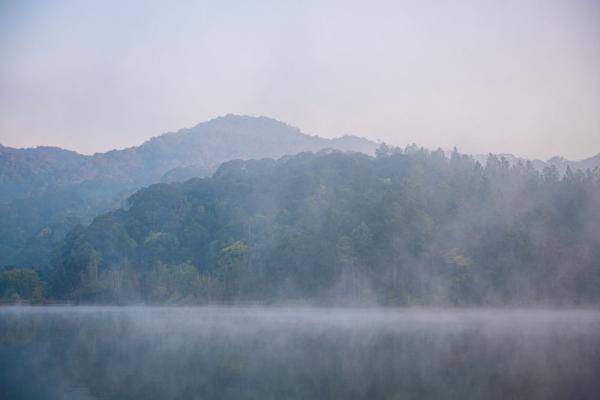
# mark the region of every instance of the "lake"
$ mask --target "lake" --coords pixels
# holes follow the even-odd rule
[[[420,399],[600,399],[600,312],[576,310],[445,310],[365,308],[255,307],[4,307],[0,308],[0,399]]]

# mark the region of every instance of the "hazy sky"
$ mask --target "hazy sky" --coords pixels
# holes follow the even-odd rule
[[[185,2],[167,1],[0,1],[0,143],[11,146],[55,145],[88,153],[139,144],[151,136],[189,126],[225,113],[267,115],[295,125],[305,132],[330,137],[351,133],[400,145],[412,142],[431,148],[457,146],[461,152],[511,152],[522,156],[546,158],[559,153],[574,160],[600,153],[600,0],[362,1]]]

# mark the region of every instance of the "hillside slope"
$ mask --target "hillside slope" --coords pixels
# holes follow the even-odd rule
[[[222,163],[229,160],[272,157],[277,158],[284,155],[330,148],[373,154],[378,144],[361,138],[347,136],[335,139],[327,139],[302,133],[299,129],[270,118],[227,115],[172,133],[163,134],[135,147],[87,156],[56,148],[13,149],[0,146],[0,266],[10,264],[42,268],[48,265],[49,256],[55,243],[63,237],[65,231],[80,223],[88,223],[97,214],[120,206],[125,198],[139,188],[162,181],[178,181],[211,174]]]
[[[128,207],[97,217],[89,227],[72,231],[63,242],[51,276],[57,297],[91,301],[203,302],[208,301],[307,301],[448,305],[583,304],[600,303],[600,212],[600,173],[566,175],[562,179],[548,170],[543,173],[523,166],[510,167],[493,157],[485,167],[455,152],[449,159],[441,152],[413,151],[408,153],[394,153],[373,158],[362,154],[332,153],[307,153],[283,158],[227,162],[210,178],[194,179],[181,183],[151,185],[130,197]]]

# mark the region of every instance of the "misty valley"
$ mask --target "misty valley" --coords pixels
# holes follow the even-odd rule
[[[446,400],[600,400],[600,0],[368,0],[289,1],[125,0],[0,0],[0,400]]]
[[[2,199],[0,223],[0,399],[592,399],[600,396],[600,156],[573,163],[560,158],[544,162],[494,155],[481,156],[410,146],[400,148],[353,137],[330,140],[304,134],[290,126],[271,119],[227,115],[191,128],[157,137],[135,148],[84,157],[55,149],[0,149]]]
[[[595,399],[600,394],[600,156],[574,163],[558,159],[541,162],[491,154],[482,156],[408,146],[401,148],[353,137],[330,140],[310,136],[275,120],[230,115],[156,138],[136,148],[84,157],[54,149],[0,149],[0,184],[5,199],[0,208],[0,398],[15,399]]]

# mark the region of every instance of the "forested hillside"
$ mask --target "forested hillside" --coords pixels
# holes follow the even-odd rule
[[[375,156],[334,152],[308,153],[283,158],[225,162],[211,178],[192,179],[183,183],[155,184],[132,195],[126,208],[98,216],[89,227],[71,230],[53,261],[49,294],[55,298],[94,302],[194,303],[232,301],[308,301],[326,303],[429,305],[597,304],[600,300],[600,170],[574,171],[568,168],[562,177],[553,166],[539,172],[529,164],[510,165],[507,161],[490,155],[485,166],[455,151],[449,158],[441,151],[431,152],[411,146],[402,151],[382,145]]]
[[[50,266],[51,254],[68,231],[78,224],[88,225],[96,215],[121,207],[128,196],[143,187],[160,182],[180,182],[195,177],[209,177],[221,163],[236,159],[277,158],[306,151],[317,151],[328,148],[340,150],[373,154],[378,144],[363,138],[352,136],[329,139],[304,134],[299,129],[270,118],[227,115],[175,132],[167,133],[151,139],[139,146],[89,156],[58,148],[44,147],[29,149],[14,149],[0,145],[0,266],[32,267],[45,273]],[[540,172],[546,167],[556,166],[558,174],[563,175],[568,165],[573,170],[600,167],[600,155],[580,161],[569,161],[557,156],[547,161],[532,160],[531,165]],[[511,166],[527,161],[508,154],[504,157]],[[484,164],[487,156],[475,155],[474,159]]]
[[[334,140],[303,134],[299,129],[270,118],[227,115],[176,132],[163,134],[135,147],[87,156],[57,148],[41,147],[33,149],[16,149],[0,146],[0,267],[7,265],[30,266],[43,269],[47,267],[54,245],[64,237],[64,233],[77,224],[88,224],[94,216],[119,207],[125,198],[139,188],[158,182],[180,181],[195,177],[209,176],[223,162],[231,160],[270,157],[278,158],[284,155],[330,148],[372,154],[376,147],[375,143],[362,138],[346,136]]]

